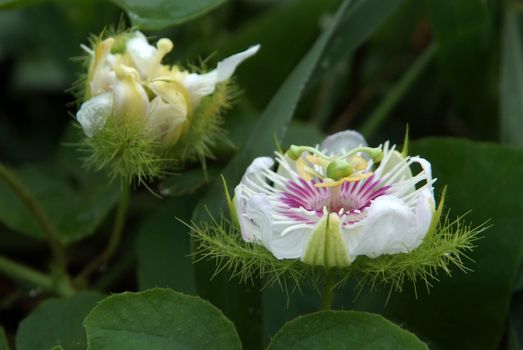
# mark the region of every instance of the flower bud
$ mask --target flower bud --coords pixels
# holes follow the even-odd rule
[[[255,46],[219,62],[217,68],[205,74],[192,73],[175,66],[163,64],[162,60],[175,47],[170,39],[162,38],[154,45],[150,45],[143,33],[136,31],[118,34],[95,42],[91,48],[82,46],[89,56],[89,64],[82,104],[77,114],[77,119],[89,139],[88,143],[92,153],[91,163],[98,168],[117,163],[125,164],[115,173],[122,174],[135,168],[139,177],[152,171],[145,169],[151,165],[150,159],[159,158],[182,160],[203,159],[211,154],[211,148],[223,134],[221,127],[223,110],[229,107],[232,93],[227,87],[227,82],[239,64],[256,53],[260,46]],[[123,154],[127,154],[125,159],[115,159]],[[98,139],[99,137],[112,138],[108,140]]]

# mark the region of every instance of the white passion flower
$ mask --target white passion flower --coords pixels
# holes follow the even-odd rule
[[[435,215],[435,203],[430,163],[423,158],[405,156],[387,142],[377,148],[369,148],[360,133],[348,130],[329,136],[319,147],[293,146],[284,154],[276,152],[276,161],[268,157],[259,157],[252,162],[235,191],[234,206],[244,241],[262,244],[278,259],[300,259],[306,264],[330,267],[349,266],[359,255],[374,258],[388,254],[408,253],[420,245],[428,231]],[[410,167],[418,163],[420,171],[414,175]]]
[[[81,46],[91,56],[85,87],[85,100],[77,113],[76,118],[81,125],[87,137],[93,137],[105,124],[109,118],[134,119],[143,120],[145,127],[152,136],[163,146],[173,146],[187,130],[191,121],[192,114],[198,107],[203,97],[213,94],[218,84],[229,79],[239,64],[259,51],[259,45],[253,46],[246,50],[220,61],[215,69],[207,73],[199,74],[182,69],[176,65],[170,66],[162,64],[163,57],[173,49],[172,41],[165,38],[160,39],[155,46],[149,44],[146,37],[140,31],[136,31],[97,41],[92,48]]]

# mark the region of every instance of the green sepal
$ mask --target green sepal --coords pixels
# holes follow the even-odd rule
[[[409,143],[409,126],[407,123],[405,133],[405,135],[401,154],[405,159],[408,155]]]
[[[444,205],[446,194],[447,186],[444,186],[440,200],[437,207],[434,212],[434,215],[426,235],[427,236],[433,235],[435,233],[441,217]]]
[[[222,174],[221,176],[222,182],[227,204],[229,211],[230,216],[232,223],[238,227],[239,227],[239,221],[234,201],[233,200],[230,195],[230,194],[226,180]]]
[[[155,179],[160,178],[168,174],[168,170],[176,166],[176,161],[163,152],[155,139],[148,134],[144,120],[137,118],[126,118],[108,117],[103,128],[92,137],[85,137],[78,150],[85,154],[84,163],[88,167],[98,171],[103,170],[107,171],[111,179],[119,178],[124,183],[129,184],[135,182],[140,184]]]
[[[304,255],[302,259],[303,262],[310,265],[330,267],[344,267],[349,265],[350,263],[340,228],[340,219],[335,213],[331,213],[322,219],[313,233],[310,239]]]
[[[213,158],[213,148],[220,142],[229,143],[234,149],[234,146],[227,136],[227,131],[223,128],[225,112],[231,109],[233,101],[238,94],[238,89],[232,81],[228,80],[217,85],[214,92],[210,95],[203,97],[198,106],[192,113],[187,131],[182,135],[177,143],[173,146],[172,151],[175,156],[183,162],[198,160],[202,161],[206,158]]]

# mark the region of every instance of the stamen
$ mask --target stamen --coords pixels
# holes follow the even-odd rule
[[[349,152],[342,156],[341,158],[347,158],[358,153],[365,153],[369,155],[374,162],[380,162],[383,158],[384,154],[383,150],[379,147],[374,148],[368,147],[358,147],[353,149]]]
[[[356,182],[367,178],[373,175],[373,173],[371,172],[366,172],[368,173],[364,173],[355,175],[348,177],[343,178],[336,181],[326,181],[319,183],[315,183],[314,186],[319,188],[326,187],[328,188],[333,187],[339,186],[346,182]]]
[[[169,39],[165,38],[161,38],[157,43],[157,48],[154,62],[148,75],[148,81],[152,76],[155,72],[156,72],[158,67],[161,65],[161,62],[165,55],[166,55],[170,52],[171,52],[174,46],[173,42]]]
[[[310,173],[310,169],[303,158],[298,158],[296,161],[296,170],[299,176],[303,179],[307,181],[312,181],[313,177]]]

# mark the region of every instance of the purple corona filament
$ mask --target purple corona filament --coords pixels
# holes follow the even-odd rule
[[[308,181],[301,179],[297,181],[289,180],[280,197],[282,205],[279,206],[279,212],[289,218],[302,223],[311,224],[315,223],[314,216],[321,218],[325,210],[350,218],[345,223],[350,224],[358,222],[364,215],[365,209],[371,205],[372,201],[376,198],[386,194],[390,187],[386,185],[382,185],[379,180],[373,175],[368,178],[352,182],[344,182],[342,185],[333,187],[317,187],[313,185],[323,181]]]

